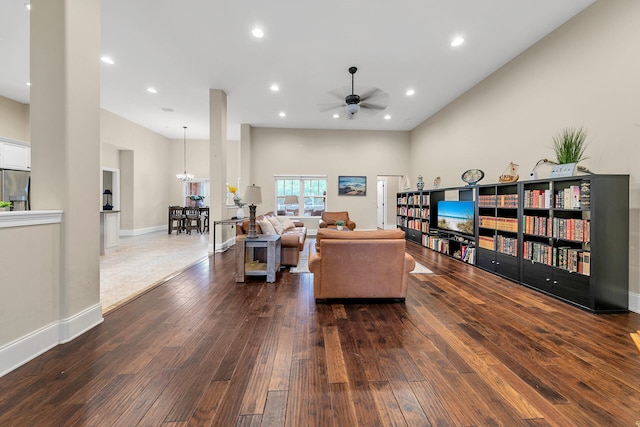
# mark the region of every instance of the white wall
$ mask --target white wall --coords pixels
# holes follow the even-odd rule
[[[327,198],[327,211],[348,211],[350,218],[356,222],[358,229],[376,229],[376,179],[378,175],[399,175],[405,173],[410,151],[410,132],[347,131],[259,128],[253,128],[251,135],[251,176],[255,184],[262,187],[263,204],[257,207],[257,214],[275,210],[274,175],[287,174],[324,174],[328,175]],[[353,196],[338,196],[338,179],[340,175],[367,176],[367,193],[365,197]],[[318,224],[317,220],[309,222],[308,226],[315,228]]]
[[[581,163],[597,173],[630,174],[630,284],[632,308],[638,312],[637,299],[640,292],[640,216],[640,172],[637,166],[640,162],[640,57],[632,48],[640,44],[640,2],[633,0],[598,1],[597,2],[465,94],[412,132],[411,165],[412,176],[423,175],[427,183],[437,176],[442,176],[442,187],[463,185],[460,176],[468,168],[480,168],[487,174],[481,184],[495,182],[511,160],[518,164],[521,180],[528,179],[530,171],[540,158],[553,157],[552,138],[565,126],[584,126],[588,131],[588,160]]]

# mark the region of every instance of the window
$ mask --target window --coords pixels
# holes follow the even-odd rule
[[[276,211],[278,215],[311,217],[316,216],[321,216],[326,207],[326,196],[327,176],[322,176],[303,175],[301,176],[275,176]]]

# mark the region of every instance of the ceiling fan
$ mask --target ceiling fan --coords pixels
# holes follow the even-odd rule
[[[372,114],[386,109],[388,101],[388,94],[377,88],[371,89],[361,95],[355,94],[354,83],[354,76],[357,71],[357,67],[353,66],[348,69],[351,76],[351,93],[347,95],[343,100],[344,92],[338,89],[329,92],[329,94],[343,101],[342,103],[324,104],[319,104],[319,109],[324,112],[332,110],[339,110],[343,109],[345,114],[341,115],[347,119],[354,119],[359,111],[367,112]]]

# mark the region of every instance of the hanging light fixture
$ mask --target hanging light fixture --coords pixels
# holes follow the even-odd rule
[[[186,131],[187,127],[183,125],[184,132],[183,147],[184,155],[183,153],[184,163],[184,173],[180,174],[176,174],[176,178],[181,181],[189,181],[193,180],[194,176],[192,174],[188,174],[186,171]]]

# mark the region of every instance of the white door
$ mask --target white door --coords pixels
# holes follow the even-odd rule
[[[386,207],[385,209],[386,201],[386,183],[385,179],[380,179],[380,177],[377,181],[377,228],[385,230],[386,218]]]

